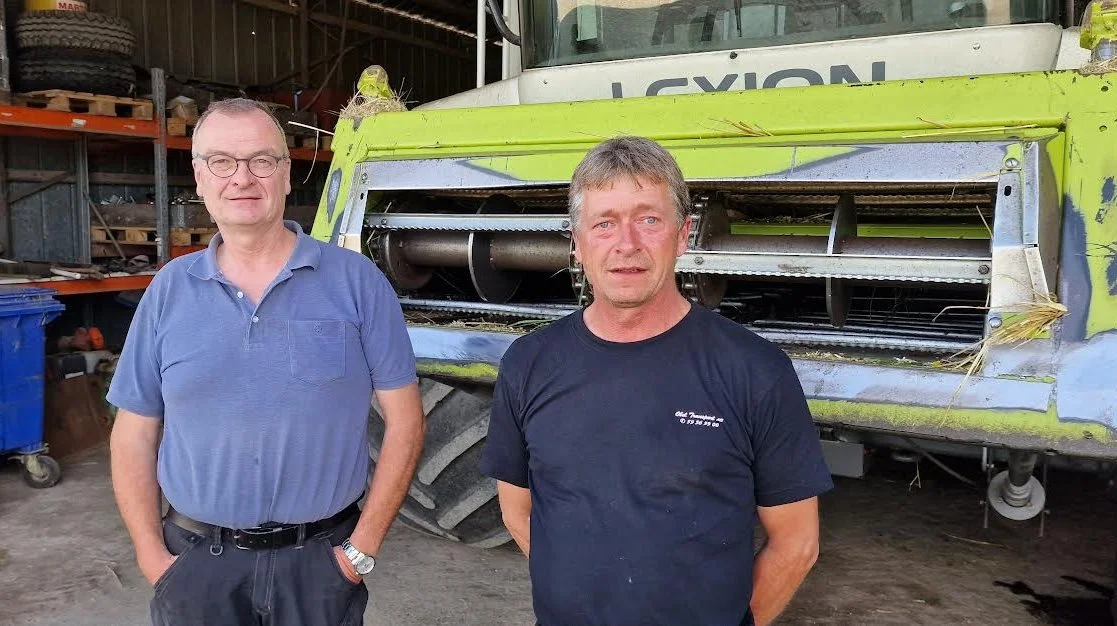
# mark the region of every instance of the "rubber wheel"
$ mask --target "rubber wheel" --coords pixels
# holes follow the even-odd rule
[[[129,22],[124,19],[100,13],[54,10],[21,13],[15,28],[16,47],[20,50],[45,47],[89,50],[114,53],[131,59],[135,51],[135,37]]]
[[[399,518],[404,525],[423,533],[483,548],[497,547],[511,540],[501,519],[495,480],[480,474],[477,469],[487,432],[492,399],[488,393],[472,393],[429,379],[420,379],[420,389],[427,418],[427,430],[424,450],[414,479],[400,511]],[[379,411],[379,406],[375,401],[370,416],[370,456],[375,465],[384,434],[384,423]]]
[[[49,488],[55,485],[60,481],[61,475],[61,468],[58,462],[49,456],[43,455],[37,455],[40,473],[34,474],[30,471],[25,463],[23,466],[22,476],[24,480],[30,487],[38,489]]]
[[[135,90],[136,74],[132,64],[110,56],[89,53],[60,57],[52,54],[56,49],[43,49],[21,52],[16,64],[18,90],[24,92],[57,89],[113,96],[128,96]]]

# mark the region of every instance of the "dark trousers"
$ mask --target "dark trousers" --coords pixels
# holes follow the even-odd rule
[[[268,550],[240,550],[226,538],[218,549],[211,537],[202,537],[164,520],[163,533],[167,548],[178,557],[155,585],[151,609],[152,623],[157,626],[230,625],[286,626],[290,625],[321,626],[330,625],[349,626],[362,624],[369,593],[363,582],[355,585],[346,578],[335,558],[333,548],[350,535],[358,520],[354,517],[331,531],[307,538],[302,545]]]

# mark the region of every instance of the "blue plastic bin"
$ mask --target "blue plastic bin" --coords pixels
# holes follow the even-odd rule
[[[19,454],[24,462],[25,478],[35,486],[49,486],[58,481],[56,475],[51,482],[46,474],[56,471],[57,464],[52,460],[37,454],[44,450],[44,411],[45,325],[56,317],[65,306],[53,298],[54,291],[38,287],[18,286],[0,286],[0,455],[11,453]]]

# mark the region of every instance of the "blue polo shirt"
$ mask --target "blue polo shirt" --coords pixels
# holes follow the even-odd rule
[[[414,356],[395,291],[377,267],[363,255],[311,239],[294,221],[285,225],[298,235],[294,252],[257,304],[222,275],[215,255],[222,238],[215,236],[208,249],[174,259],[157,273],[137,309],[107,397],[113,405],[140,415],[162,419],[164,431],[159,451],[158,480],[166,499],[178,511],[196,520],[233,528],[253,527],[268,521],[291,523],[309,522],[331,516],[360,497],[368,483],[367,421],[373,389],[395,389],[416,381]]]

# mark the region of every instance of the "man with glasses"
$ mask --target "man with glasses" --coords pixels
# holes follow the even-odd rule
[[[107,398],[119,408],[111,439],[113,489],[143,575],[155,586],[150,615],[154,624],[360,624],[368,597],[362,577],[371,572],[384,537],[405,496],[422,447],[424,421],[412,350],[394,289],[366,257],[310,239],[295,222],[283,221],[285,198],[290,192],[290,161],[280,124],[258,102],[238,98],[213,104],[198,121],[193,136],[193,163],[198,192],[219,230],[207,249],[172,260],[155,276],[136,312]],[[387,430],[370,486],[366,418],[373,392],[382,407]],[[170,506],[161,516],[160,495]]]

